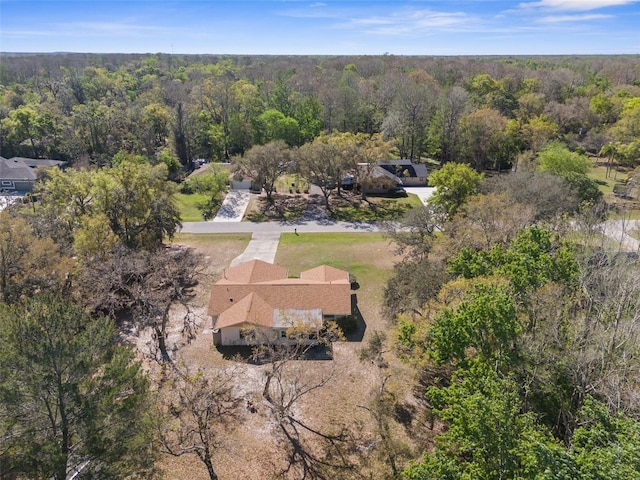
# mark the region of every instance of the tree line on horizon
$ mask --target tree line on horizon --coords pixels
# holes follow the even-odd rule
[[[387,234],[401,259],[390,273],[382,301],[389,324],[386,332],[374,332],[359,353],[362,361],[373,361],[381,374],[365,409],[373,418],[370,438],[348,423],[300,435],[307,428],[296,413],[302,394],[324,387],[325,376],[303,384],[285,368],[296,358],[271,350],[263,393],[283,448],[273,455],[285,458],[281,477],[334,478],[485,478],[640,478],[640,388],[640,287],[637,256],[613,248],[599,232],[599,191],[584,178],[590,163],[581,152],[603,153],[618,162],[636,166],[640,121],[640,65],[636,56],[606,57],[439,58],[423,57],[192,57],[157,55],[3,55],[0,67],[1,156],[57,157],[80,167],[95,163],[103,168],[51,170],[36,190],[38,201],[0,211],[0,478],[154,478],[159,454],[194,455],[217,479],[216,448],[245,406],[232,387],[233,371],[190,371],[176,361],[167,338],[170,311],[179,313],[184,343],[192,339],[200,321],[191,305],[204,263],[194,251],[162,244],[176,232],[181,220],[173,198],[178,187],[168,179],[194,158],[236,161],[240,168],[269,167],[259,175],[269,185],[296,147],[315,173],[338,178],[330,162],[388,152],[419,161],[429,157],[444,165],[430,177],[439,188],[429,207],[413,209]],[[122,336],[151,331],[148,351],[135,350]],[[401,389],[387,380],[399,362],[414,382]],[[491,176],[479,172],[516,166],[515,173]],[[144,370],[140,359],[160,369]]]
[[[616,161],[634,166],[639,156],[638,127],[640,116],[640,62],[636,56],[496,57],[309,56],[214,56],[94,54],[60,54],[38,55],[3,54],[0,69],[0,154],[6,158],[17,156],[61,159],[72,163],[108,165],[118,153],[144,156],[152,163],[166,163],[173,168],[189,167],[192,160],[227,161],[253,148],[279,139],[292,147],[303,146],[322,134],[347,133],[371,135],[379,133],[394,146],[394,155],[420,162],[429,157],[442,164],[452,161],[472,164],[478,171],[504,169],[535,154],[550,140],[561,139],[569,148],[597,154],[607,145]]]

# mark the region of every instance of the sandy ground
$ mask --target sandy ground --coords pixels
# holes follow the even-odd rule
[[[198,312],[198,334],[192,342],[186,343],[181,335],[180,312],[176,312],[170,329],[169,344],[174,345],[173,356],[193,368],[202,368],[206,373],[222,369],[231,369],[236,377],[235,392],[241,400],[241,405],[251,402],[255,409],[241,408],[232,430],[221,432],[219,448],[215,451],[214,464],[220,480],[249,478],[258,480],[272,478],[277,469],[284,467],[283,449],[268,403],[261,397],[265,379],[264,371],[269,365],[257,365],[224,357],[213,345],[210,321],[206,314],[209,286],[221,276],[223,270],[243,249],[246,242],[230,241],[226,243],[186,242],[205,256],[208,266],[206,278],[198,288],[192,307]],[[373,391],[379,387],[382,375],[392,376],[391,387],[399,392],[411,391],[411,372],[396,362],[382,372],[376,365],[361,362],[358,358],[359,351],[373,331],[387,328],[379,312],[381,291],[365,289],[360,290],[359,304],[368,328],[363,342],[338,342],[333,345],[333,360],[304,360],[291,362],[289,374],[291,385],[295,381],[311,382],[320,378],[331,377],[326,385],[303,397],[294,407],[295,417],[316,428],[333,432],[343,425],[349,425],[359,438],[359,448],[368,449],[378,441],[371,415],[364,407],[370,404]],[[163,455],[161,462],[164,480],[205,480],[209,478],[207,471],[195,456],[172,457]],[[378,258],[379,262],[390,268],[394,261],[390,253],[388,258]],[[138,346],[144,349],[144,343],[151,340],[142,338]]]

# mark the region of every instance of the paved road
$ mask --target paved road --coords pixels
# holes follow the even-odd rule
[[[380,230],[375,222],[340,222],[334,221],[327,217],[322,204],[322,199],[318,187],[312,186],[310,198],[307,210],[301,219],[289,222],[240,222],[242,217],[239,212],[243,204],[245,209],[249,199],[244,197],[240,198],[239,194],[230,192],[231,198],[224,200],[229,207],[212,221],[206,222],[184,222],[181,231],[185,233],[236,233],[295,232],[299,233],[352,232],[375,232]],[[406,187],[407,192],[416,194],[424,204],[435,189],[427,187]]]
[[[376,222],[340,222],[334,221],[324,216],[324,210],[318,207],[319,199],[315,197],[308,210],[301,219],[289,222],[240,222],[241,217],[235,207],[231,213],[227,212],[218,221],[198,222],[185,222],[180,231],[186,233],[252,233],[252,238],[244,253],[234,259],[232,265],[256,258],[272,263],[275,257],[281,232],[296,233],[300,235],[307,233],[323,233],[376,232],[380,230]],[[640,228],[640,221],[616,221],[612,220],[603,223],[603,232],[608,236],[618,242],[622,250],[636,252],[640,252],[640,241],[630,236],[628,232]],[[406,190],[418,195],[424,204],[433,190],[428,188],[412,188]],[[247,198],[235,196],[229,200],[231,206],[247,204]]]
[[[301,220],[290,222],[226,222],[222,223],[206,222],[184,222],[181,231],[183,233],[246,233],[285,232],[294,233],[296,230],[298,234],[309,233],[344,232],[374,232],[380,230],[375,222],[338,222],[330,220]]]
[[[225,200],[221,209],[213,221],[203,222],[184,222],[180,231],[186,233],[252,233],[251,239],[244,252],[231,262],[232,266],[254,259],[259,259],[270,263],[274,262],[282,231],[302,235],[306,233],[341,232],[369,232],[378,231],[377,225],[373,222],[336,222],[328,218],[322,204],[322,198],[317,192],[313,192],[308,203],[307,209],[301,219],[290,222],[240,222],[243,216],[250,199],[250,193],[239,191],[230,191]]]
[[[328,218],[322,204],[321,196],[313,191],[305,213],[300,220],[289,222],[240,222],[249,202],[250,194],[230,191],[220,211],[212,222],[184,222],[181,231],[187,233],[252,233],[251,239],[244,252],[231,262],[231,267],[256,258],[270,263],[274,262],[282,231],[302,235],[306,233],[339,232],[369,232],[378,230],[376,223],[336,222]]]

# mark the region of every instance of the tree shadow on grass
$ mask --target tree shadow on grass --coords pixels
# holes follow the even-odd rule
[[[371,195],[367,198],[351,195],[341,197],[337,197],[333,200],[332,205],[331,218],[336,221],[370,221],[393,220],[398,219],[405,215],[407,211],[414,207],[411,204],[384,197]]]
[[[259,208],[246,214],[246,220],[257,222],[264,221],[293,221],[302,217],[305,211],[307,199],[305,195],[298,194],[294,195],[277,194],[274,194],[271,202],[264,196],[259,197],[257,204]]]

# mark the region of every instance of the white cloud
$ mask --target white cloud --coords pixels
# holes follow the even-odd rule
[[[479,21],[463,12],[442,12],[430,10],[414,10],[408,9],[387,15],[355,17],[348,20],[344,26],[346,28],[361,28],[367,33],[390,35],[421,33],[436,30],[450,30],[454,29],[467,30]]]
[[[397,6],[386,2],[382,5],[372,4],[365,6],[352,3],[347,6],[338,6],[327,4],[322,4],[324,8],[301,8],[289,9],[279,12],[281,16],[333,21],[327,28],[359,31],[363,33],[388,35],[418,33],[426,31],[460,29],[468,32],[470,29],[481,30],[480,19],[461,11],[437,11],[429,9],[419,9],[403,6]],[[394,10],[383,12],[389,5]],[[316,6],[321,2],[310,4]]]
[[[628,5],[639,2],[636,0],[541,0],[536,2],[524,2],[519,4],[519,7],[523,9],[534,9],[536,8],[569,11],[588,11],[608,7]]]
[[[560,23],[577,22],[581,22],[595,20],[600,20],[604,19],[613,18],[613,15],[595,14],[583,14],[581,15],[564,15],[548,16],[542,17],[536,21],[539,23]]]

